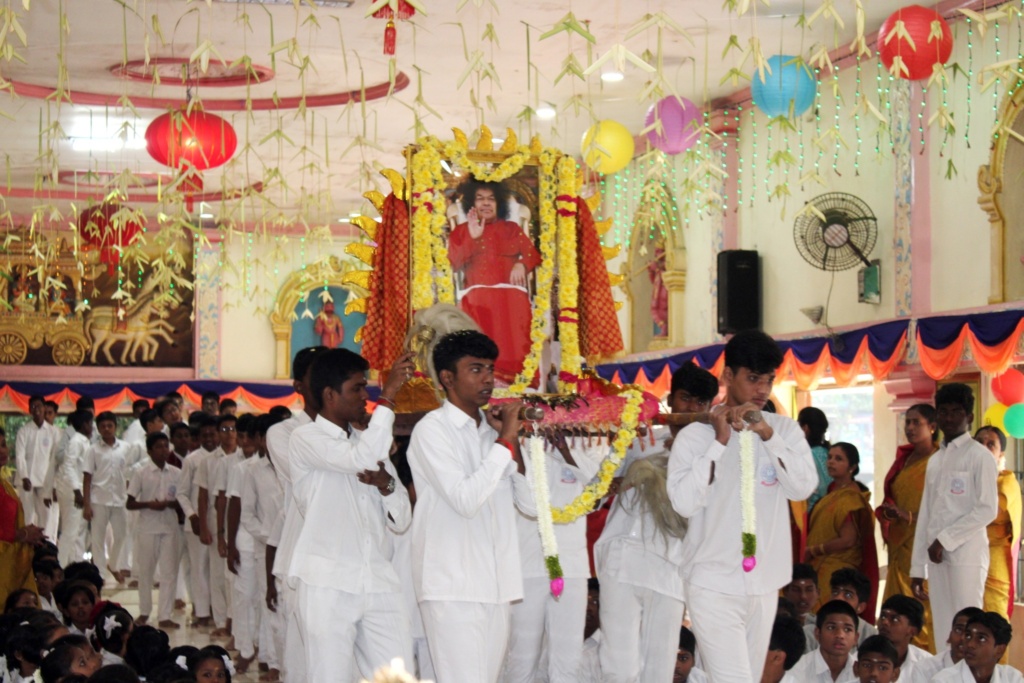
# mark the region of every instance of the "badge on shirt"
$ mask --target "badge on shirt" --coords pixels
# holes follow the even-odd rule
[[[951,486],[950,490],[951,494],[956,495],[963,495],[966,491],[966,481],[961,477],[953,477],[951,481]]]
[[[168,488],[168,495],[167,500],[173,500],[176,496],[177,490],[176,486],[172,484]]]
[[[572,484],[577,482],[577,478],[575,474],[570,467],[563,467],[561,475],[561,482],[567,484]]]
[[[762,486],[771,487],[778,484],[777,472],[775,467],[770,462],[763,465],[760,470],[761,484]]]

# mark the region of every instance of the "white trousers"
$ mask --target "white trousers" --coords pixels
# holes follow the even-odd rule
[[[599,655],[604,683],[664,683],[672,680],[677,654],[680,630],[685,606],[683,602],[650,589],[622,583],[612,577],[606,577],[601,584],[600,608],[602,637]],[[582,626],[579,631],[582,651]],[[584,591],[584,612],[586,596]]]
[[[259,661],[267,665],[271,669],[281,670],[284,651],[285,629],[286,622],[285,607],[280,598],[283,583],[274,578],[278,591],[279,599],[276,611],[271,611],[267,606],[265,596],[265,589],[259,590],[261,612],[259,634]],[[265,584],[265,572],[261,572],[264,577],[263,582]]]
[[[57,543],[58,547],[58,558],[62,567],[74,562],[81,561],[84,557],[86,546],[87,525],[82,515],[82,510],[75,507],[73,489],[59,485],[57,491],[59,506],[60,531]]]
[[[415,637],[413,640],[413,656],[415,664],[415,669],[414,673],[419,680],[424,681],[432,681],[436,680],[436,674],[434,670],[432,660],[429,651],[429,646],[426,637]]]
[[[221,628],[226,627],[229,616],[229,601],[230,597],[227,575],[226,560],[218,554],[216,538],[208,548],[209,580],[209,591],[212,614],[216,627]]]
[[[509,636],[511,606],[507,603],[495,604],[454,601],[439,601],[427,600],[419,603],[437,683],[497,683],[506,656]]]
[[[284,645],[284,652],[281,661],[281,671],[283,683],[306,683],[306,669],[305,654],[306,650],[304,625],[299,618],[298,605],[298,592],[290,581],[281,581],[279,585],[279,603],[278,610],[284,609],[285,628]]]
[[[25,525],[35,525],[45,530],[49,521],[49,509],[44,502],[44,489],[41,487],[36,487],[31,491],[25,491],[19,482],[17,489],[23,505]]]
[[[357,658],[369,668],[361,673],[367,678],[372,678],[375,670],[390,663],[393,658],[400,657],[406,662],[412,662],[409,631],[409,621],[401,593],[374,593],[359,595],[328,588],[308,585],[300,581],[298,587],[298,614],[306,628],[306,674],[309,681],[351,683],[361,680]]]
[[[126,510],[126,533],[124,543],[122,544],[120,553],[116,557],[111,555],[111,564],[113,568],[120,571],[127,570],[131,570],[133,577],[137,579],[137,575],[140,570],[134,559],[134,540],[136,536],[136,527],[139,515],[139,511],[135,510]]]
[[[184,529],[184,526],[179,526],[179,565],[176,598],[183,601],[192,602],[191,591],[191,566],[188,547],[186,540],[187,533]]]
[[[685,588],[694,632],[702,658],[703,669],[714,683],[748,683],[761,679],[778,602],[778,592],[754,596],[740,596],[724,594],[688,584]],[[602,583],[601,598],[604,602],[604,587]]]
[[[548,680],[552,683],[576,683],[582,650],[587,601],[587,580],[582,578],[564,579],[564,592],[557,601],[550,593],[550,581],[546,578],[525,578],[524,583],[524,599],[511,604],[509,650],[503,678],[506,683],[532,683],[536,677],[545,643],[549,652],[558,653],[547,661]]]
[[[176,592],[180,542],[180,531],[175,528],[175,532],[154,534],[142,533],[137,534],[134,546],[139,584],[139,605],[140,615],[148,616],[152,614],[152,595],[154,579],[158,566],[161,585],[159,592],[158,621],[171,620]]]
[[[265,569],[262,565],[257,568],[257,554],[252,551],[241,551],[236,575],[231,574],[234,578],[232,585],[232,633],[241,657],[247,659],[253,657],[259,632],[260,612],[259,607],[266,593],[260,591],[256,573],[258,569]]]
[[[198,535],[186,531],[185,535],[188,551],[191,577],[191,591],[195,618],[209,618],[211,613],[210,578],[210,547],[202,544]]]
[[[947,560],[937,564],[929,562],[927,566],[928,574],[928,591],[936,634],[945,633],[949,629],[957,612],[965,607],[984,607],[984,590],[988,569],[988,561],[974,565],[951,565]],[[987,555],[979,560],[989,560]]]
[[[92,505],[93,517],[91,521],[91,538],[92,562],[106,579],[111,577],[108,571],[108,555],[113,562],[119,555],[121,548],[126,536],[126,509],[120,506]],[[112,540],[109,555],[106,550],[105,542],[108,525],[112,532]]]

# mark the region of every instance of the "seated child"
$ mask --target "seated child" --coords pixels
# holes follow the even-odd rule
[[[887,639],[876,634],[864,640],[857,649],[857,660],[854,665],[854,671],[860,683],[891,683],[901,677],[899,667],[896,661],[898,657],[896,650]]]
[[[33,571],[36,581],[40,608],[59,617],[61,613],[55,602],[52,592],[63,573],[58,562],[54,559],[49,557],[41,557],[33,560]]]
[[[150,672],[167,661],[170,650],[169,637],[167,633],[151,626],[143,625],[137,625],[128,637],[126,647],[125,662],[141,677],[148,680]]]
[[[857,644],[858,617],[856,611],[847,602],[840,600],[832,600],[821,606],[816,616],[815,636],[820,644],[818,649],[806,654],[791,672],[794,679],[800,683],[841,683],[856,680],[853,670],[854,659],[850,654]]]
[[[25,609],[39,609],[37,594],[29,589],[18,589],[13,591],[6,597],[4,608],[4,613],[10,613],[16,610]]]
[[[911,666],[909,671],[904,673],[901,678],[906,683],[929,683],[939,671],[952,667],[963,659],[964,647],[964,638],[968,622],[972,617],[985,613],[978,607],[968,607],[961,610],[955,615],[950,633],[947,640],[948,648],[933,656],[920,660]]]
[[[100,654],[95,651],[87,638],[81,635],[67,635],[57,640],[43,659],[40,671],[43,683],[60,683],[66,676],[75,675],[92,676],[102,665]]]
[[[997,664],[1003,655],[1012,636],[1012,627],[1000,614],[993,612],[985,612],[969,619],[964,637],[964,655],[962,660],[954,666],[941,671],[933,677],[932,683],[1020,683],[1024,678],[1019,671],[1009,666]]]
[[[55,587],[54,594],[57,604],[60,609],[71,634],[81,635],[90,637],[92,633],[91,615],[96,602],[95,588],[92,584],[85,581],[65,581]]]
[[[100,647],[104,666],[115,664],[124,664],[128,639],[134,628],[134,621],[130,614],[118,605],[111,603],[105,603],[97,613],[94,621],[95,625],[95,638]]]
[[[673,683],[708,683],[708,676],[700,669],[695,667],[696,640],[694,634],[684,625],[680,630],[680,639],[673,679]]]
[[[788,615],[776,616],[769,643],[765,666],[762,674],[761,683],[796,683],[794,678],[790,672],[796,664],[800,661],[805,649],[805,637],[802,625],[798,620]]]
[[[922,629],[924,617],[923,604],[914,598],[902,595],[892,595],[883,603],[878,620],[879,634],[888,639],[896,649],[899,658],[897,664],[901,667],[902,676],[908,676],[910,667],[915,662],[929,658],[931,654],[927,651],[915,646],[911,642]]]
[[[226,650],[218,646],[210,645],[198,651],[187,659],[189,672],[196,681],[215,681],[227,683],[231,683],[231,670],[228,665],[232,663]]]
[[[782,589],[782,596],[790,600],[793,604],[796,611],[793,615],[805,625],[815,623],[815,616],[812,610],[819,600],[819,589],[817,585],[817,572],[811,565],[802,563],[793,565],[792,581]]]
[[[858,637],[858,644],[868,637],[879,633],[874,625],[868,622],[865,615],[871,598],[872,585],[867,576],[854,568],[843,568],[833,573],[830,579],[831,599],[843,600],[851,605],[857,613],[859,618]],[[813,635],[814,627],[808,624],[804,629],[808,639],[808,651],[816,649],[818,644]]]

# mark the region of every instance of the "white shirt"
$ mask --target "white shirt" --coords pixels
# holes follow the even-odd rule
[[[901,668],[900,679],[906,683],[929,683],[936,674],[940,671],[954,666],[950,651],[947,649],[940,653],[914,662],[910,667]]]
[[[127,498],[126,485],[127,459],[131,448],[124,442],[116,438],[114,444],[109,446],[103,441],[93,445],[86,451],[82,472],[92,475],[91,483],[90,504],[124,507]]]
[[[527,479],[519,473],[508,449],[496,443],[498,434],[480,414],[478,425],[473,418],[446,400],[442,407],[427,414],[413,429],[408,456],[417,491],[417,506],[413,524],[413,574],[418,600],[460,601],[497,604],[507,603],[523,598],[521,562],[515,517],[517,507],[528,515],[537,514]]]
[[[63,615],[59,607],[56,605],[54,596],[52,594],[48,598],[41,595],[38,595],[39,602],[41,610],[52,613],[63,621]]]
[[[319,415],[313,423],[296,429],[290,441],[289,454],[295,502],[304,519],[290,562],[288,576],[308,584],[357,594],[401,592],[400,582],[391,562],[393,547],[386,526],[400,533],[408,528],[413,513],[408,495],[389,459],[394,413],[388,408],[377,406],[365,431],[353,430],[351,434]],[[366,470],[376,470],[381,461],[395,482],[395,490],[389,495],[382,495],[377,487],[359,482],[357,475]]]
[[[268,537],[277,521],[283,513],[283,497],[284,493],[270,458],[254,456],[249,461],[252,465],[243,471],[240,499],[241,503],[240,525],[252,536],[257,543],[265,545]]]
[[[714,427],[702,424],[691,424],[679,432],[673,444],[668,466],[668,492],[674,508],[681,515],[689,518],[689,528],[683,543],[682,567],[688,583],[721,593],[733,595],[763,595],[775,592],[791,581],[792,565],[788,500],[807,499],[817,486],[818,477],[812,454],[802,431],[795,421],[780,415],[763,413],[773,431],[772,438],[765,442],[755,434],[753,439],[756,463],[755,497],[757,549],[755,569],[746,573],[742,566],[742,518],[740,500],[740,440],[738,432],[732,431],[727,447],[716,441]],[[715,481],[709,482],[713,463]]]
[[[246,458],[240,447],[236,453],[226,458],[225,466],[227,486],[225,492],[229,505],[231,497],[241,499],[242,483],[246,472],[259,458],[255,455]],[[234,543],[237,550],[241,552],[254,552],[256,548],[254,537],[247,531],[240,521],[239,526],[236,533]],[[227,507],[224,515],[227,517]],[[224,524],[227,526],[227,519]]]
[[[788,673],[799,683],[856,683],[860,679],[852,673],[855,658],[853,654],[848,655],[846,663],[844,667],[837,678],[833,679],[830,669],[821,654],[820,650],[805,654]]]
[[[700,668],[695,667],[690,670],[686,683],[710,683],[707,674]]]
[[[606,448],[575,448],[570,452],[578,466],[569,466],[556,451],[546,453],[546,467],[551,507],[562,507],[572,502],[597,471],[600,461],[606,452]],[[586,517],[582,516],[570,524],[555,524],[554,529],[560,564],[565,578],[590,579],[590,570],[586,534]],[[548,575],[536,517],[528,516],[517,510],[515,515],[524,578],[546,578]],[[528,443],[523,449],[529,476],[532,461],[527,452],[529,448]]]
[[[267,540],[267,545],[277,548],[273,570],[275,576],[282,577],[286,575],[295,542],[302,525],[302,514],[295,508],[294,499],[291,492],[291,473],[289,457],[289,443],[294,430],[313,421],[305,411],[300,411],[290,419],[272,426],[267,432],[266,438],[268,450],[274,465],[275,472],[282,485],[283,494],[284,514],[280,515]]]
[[[55,482],[58,486],[71,491],[83,491],[83,472],[85,455],[91,444],[89,439],[83,434],[77,432],[67,441],[63,460],[57,470]]]
[[[145,428],[141,424],[140,420],[136,418],[127,427],[122,434],[121,439],[127,442],[145,442],[146,436]]]
[[[611,507],[604,529],[594,547],[595,568],[599,579],[614,578],[617,582],[649,589],[681,601],[685,600],[682,573],[683,539],[661,534],[650,515],[640,506],[639,491],[631,489],[619,495]],[[625,472],[632,463],[646,457],[666,454],[665,443],[669,433],[668,429],[660,429],[655,444],[642,451],[637,443],[631,445],[620,471]]]
[[[931,683],[977,683],[965,660],[962,660],[953,667],[941,670],[931,679]],[[1007,665],[996,665],[989,683],[1024,683],[1024,676],[1016,669]]]
[[[195,478],[195,483],[199,488],[207,490],[207,525],[210,529],[211,533],[215,533],[217,528],[216,511],[216,500],[218,492],[218,488],[226,456],[221,448],[217,447],[213,452],[200,463]],[[198,493],[195,505],[198,514]]]
[[[210,451],[200,448],[192,452],[184,459],[182,467],[177,498],[187,520],[193,515],[198,513],[198,499],[200,485],[198,479],[199,472],[205,460],[211,457],[217,451]],[[191,524],[186,523],[185,527],[188,532],[192,532]]]
[[[61,437],[60,430],[45,421],[38,427],[31,419],[19,428],[15,441],[17,475],[19,479],[28,478],[34,488],[49,487],[52,483],[56,461],[56,452]]]
[[[989,451],[965,433],[940,448],[928,461],[924,491],[919,512],[910,571],[910,577],[927,578],[928,548],[935,540],[939,540],[945,549],[942,561],[955,565],[988,565],[988,548],[987,525],[995,519],[998,511],[997,464]]]
[[[181,470],[173,465],[167,464],[161,469],[150,459],[149,463],[140,469],[132,476],[127,493],[137,502],[148,502],[165,500],[174,501],[177,497],[179,486]],[[139,509],[135,532],[142,534],[176,533],[178,529],[177,513],[172,506],[161,510]]]

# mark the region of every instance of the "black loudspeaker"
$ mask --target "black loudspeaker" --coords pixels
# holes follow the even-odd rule
[[[717,256],[718,278],[718,296],[717,325],[718,333],[723,335],[730,334],[745,330],[761,328],[761,287],[759,255],[757,251],[749,250],[728,250],[719,252]]]

